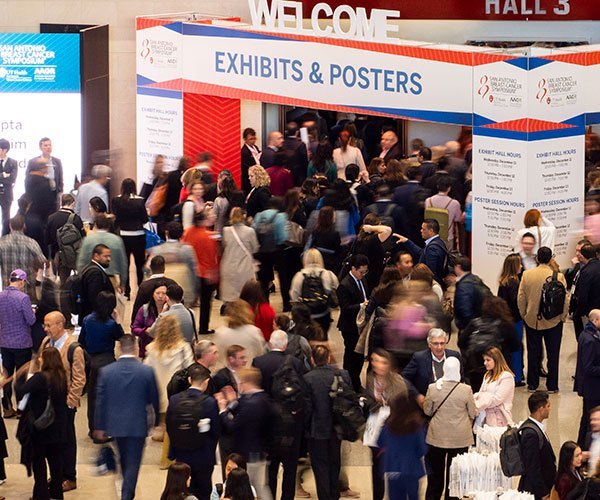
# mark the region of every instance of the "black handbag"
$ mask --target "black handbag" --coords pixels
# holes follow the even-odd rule
[[[36,430],[40,431],[46,429],[54,423],[55,419],[55,411],[51,399],[51,389],[48,383],[48,396],[45,408],[42,414],[37,418],[33,421],[33,425]]]

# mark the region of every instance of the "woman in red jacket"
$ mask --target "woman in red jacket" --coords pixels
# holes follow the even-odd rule
[[[262,290],[261,283],[253,279],[246,282],[240,293],[240,298],[250,304],[254,317],[255,326],[260,329],[266,341],[269,342],[270,336],[274,327],[275,311],[269,304]]]

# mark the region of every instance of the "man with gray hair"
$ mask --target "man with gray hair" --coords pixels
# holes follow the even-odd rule
[[[76,202],[75,212],[79,215],[83,222],[91,223],[93,222],[89,207],[89,203],[92,198],[97,197],[101,198],[108,208],[109,204],[108,192],[106,187],[110,179],[112,170],[109,166],[103,165],[95,165],[92,169],[92,180],[80,186],[78,192]]]
[[[402,376],[418,391],[417,402],[422,405],[429,385],[443,376],[443,369],[445,360],[449,357],[455,357],[461,359],[460,353],[454,350],[446,349],[448,341],[448,336],[446,332],[439,328],[434,328],[429,331],[427,338],[428,348],[414,353],[410,361],[402,372]]]
[[[205,339],[196,343],[193,348],[194,352],[194,363],[189,366],[201,365],[210,372],[210,368],[214,366],[218,360],[218,349],[214,342]],[[169,398],[174,395],[186,390],[190,387],[189,380],[189,375],[188,371],[190,367],[186,367],[174,373],[171,379],[167,385],[167,394]],[[215,391],[214,379],[210,378],[205,391],[207,395],[213,395]]]
[[[266,393],[271,396],[277,417],[274,423],[274,432],[275,442],[270,455],[269,474],[269,486],[274,498],[276,498],[277,479],[280,463],[283,467],[282,500],[293,500],[295,495],[296,474],[302,434],[304,427],[305,408],[303,404],[306,391],[303,376],[306,371],[301,361],[293,356],[284,354],[288,343],[288,334],[281,330],[275,330],[271,335],[269,340],[270,352],[254,359],[252,365],[260,370],[262,377],[262,385]],[[298,389],[300,393],[295,396],[296,402],[283,398],[280,390],[283,386]],[[288,406],[296,404],[299,411],[289,412]],[[291,425],[287,425],[285,416],[289,418]],[[274,383],[275,379],[283,384]]]

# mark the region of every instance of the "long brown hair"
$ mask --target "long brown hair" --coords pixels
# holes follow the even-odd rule
[[[335,212],[333,208],[328,206],[320,208],[318,215],[315,232],[326,232],[331,231],[334,227],[334,220]]]
[[[489,357],[493,359],[495,365],[493,370],[486,372],[485,377],[490,382],[494,382],[499,379],[499,378],[503,372],[508,372],[514,375],[499,348],[495,347],[490,347],[484,352],[483,356]]]
[[[387,422],[388,427],[391,433],[397,435],[406,435],[414,433],[424,425],[424,420],[420,409],[412,397],[404,396],[400,396],[391,400],[389,404],[390,408],[390,416]]]
[[[382,222],[378,215],[373,213],[368,213],[365,217],[363,221],[363,225],[378,225]],[[374,233],[367,233],[362,227],[357,237],[358,241],[364,241],[374,237],[377,238],[378,236]]]
[[[43,361],[42,365],[41,372],[51,386],[60,391],[67,391],[67,378],[66,373],[60,352],[55,347],[49,347],[41,351],[40,355]]]
[[[511,281],[519,281],[519,273],[522,261],[521,260],[521,256],[517,253],[511,253],[505,258],[501,274],[499,281],[499,284],[503,286],[507,285]]]
[[[482,316],[487,318],[498,319],[505,323],[513,325],[513,317],[508,305],[504,299],[494,296],[487,296],[482,303]]]

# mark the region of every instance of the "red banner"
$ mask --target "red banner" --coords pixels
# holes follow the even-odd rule
[[[600,20],[600,2],[596,0],[423,0],[330,0],[326,2],[334,9],[339,5],[349,5],[355,8],[363,7],[369,10],[375,8],[381,9],[400,10],[400,19],[471,20],[504,20],[508,21],[523,20],[548,21]],[[303,0],[305,18],[309,18],[312,8],[323,0]]]

